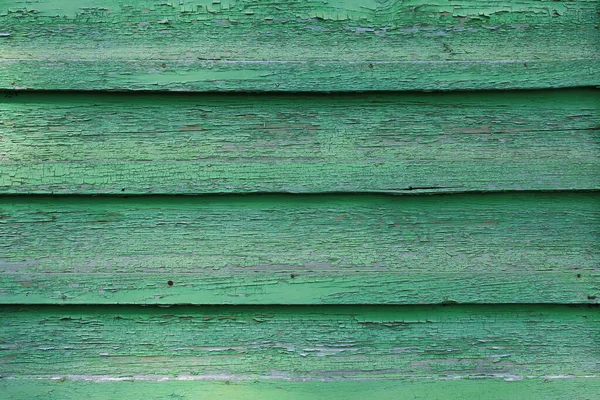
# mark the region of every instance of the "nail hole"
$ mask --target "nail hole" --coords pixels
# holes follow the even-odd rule
[[[170,280],[167,282],[168,286],[173,286],[174,282],[173,284],[173,281]]]
[[[290,278],[294,279],[296,275],[294,274],[290,274]]]
[[[121,191],[124,192],[125,190],[125,188],[122,188]]]
[[[577,274],[577,278],[581,278],[581,274]]]

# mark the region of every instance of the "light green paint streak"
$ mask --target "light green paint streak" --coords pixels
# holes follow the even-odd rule
[[[75,2],[64,0],[27,1],[7,0],[0,6],[0,88],[83,89],[232,91],[247,90],[272,91],[428,90],[570,87],[599,85],[600,57],[597,5],[595,1],[545,1],[471,0],[448,2],[444,0],[378,1],[371,0],[335,1],[301,0],[160,2],[153,0],[87,0]]]
[[[307,195],[100,197],[0,197],[0,302],[9,303],[274,304],[413,304],[455,301],[463,303],[595,303],[600,291],[599,258],[600,201],[597,193],[510,193],[435,196]]]
[[[599,308],[531,305],[435,306],[274,307],[174,307],[168,308],[128,306],[112,307],[87,305],[63,307],[2,306],[3,329],[0,334],[2,353],[0,372],[3,377],[34,378],[70,377],[74,379],[95,379],[128,378],[136,380],[170,378],[225,381],[252,380],[297,381],[338,380],[344,382],[371,379],[382,380],[382,384],[419,379],[495,378],[513,379],[564,376],[564,383],[575,377],[586,377],[592,386],[599,377],[597,335],[600,325]]]
[[[257,23],[259,16],[271,14],[290,19],[311,17],[327,20],[360,20],[378,22],[386,21],[393,22],[407,17],[403,14],[411,11],[423,18],[441,18],[433,14],[441,9],[456,16],[487,17],[497,14],[510,13],[524,13],[523,17],[538,14],[549,17],[553,14],[564,14],[567,9],[573,14],[581,8],[592,4],[593,0],[580,0],[570,3],[568,8],[564,2],[551,2],[532,0],[516,3],[494,0],[486,0],[475,2],[471,0],[453,1],[451,5],[441,0],[416,0],[394,1],[360,0],[330,0],[326,2],[311,0],[306,1],[296,0],[282,2],[271,0],[225,0],[216,2],[212,0],[176,1],[132,0],[87,0],[74,4],[59,0],[5,0],[2,15],[32,13],[41,18],[49,18],[70,19],[99,22],[101,18],[110,18],[111,23],[142,17],[151,22],[158,13],[179,21],[210,20],[220,17],[240,17],[239,23]]]
[[[597,270],[561,272],[553,271],[541,272],[429,272],[405,273],[362,271],[302,272],[293,274],[281,271],[271,272],[239,271],[229,275],[208,270],[200,273],[76,273],[0,274],[0,303],[7,304],[208,304],[424,304],[464,303],[485,304],[497,303],[582,304],[597,304],[600,297],[600,275]],[[173,286],[167,286],[170,279],[175,279]]]
[[[49,400],[57,399],[62,400],[135,398],[156,399],[193,399],[252,400],[259,399],[268,400],[295,399],[328,400],[339,398],[350,400],[363,400],[367,398],[375,398],[379,400],[394,400],[407,398],[428,400],[432,399],[463,400],[467,399],[490,400],[522,399],[533,400],[595,400],[595,393],[600,392],[600,379],[594,378],[548,379],[534,378],[525,380],[507,381],[500,379],[480,379],[440,380],[436,379],[383,381],[379,380],[363,381],[319,381],[297,382],[261,380],[247,381],[170,381],[154,382],[134,381],[97,383],[66,380],[34,380],[28,379],[0,380],[0,389],[9,399],[20,400],[40,399]]]
[[[300,193],[345,191],[401,193],[526,190],[587,190],[600,188],[600,97],[597,90],[579,90],[429,94],[293,95],[124,94],[22,93],[0,99],[0,191],[6,193],[128,193],[174,194],[181,193],[292,192]]]

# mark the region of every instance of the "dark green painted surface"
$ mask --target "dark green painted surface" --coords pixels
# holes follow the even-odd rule
[[[87,197],[72,196],[0,198],[0,299],[6,303],[156,303],[305,304],[388,303],[415,304],[453,301],[471,303],[595,303],[599,294],[600,198],[596,193],[527,193],[415,196],[351,195],[308,195]]]
[[[600,84],[600,55],[597,4],[596,0],[556,1],[530,0],[465,0],[449,2],[445,0],[330,0],[326,2],[318,0],[223,0],[171,1],[149,0],[4,0],[0,8],[0,42],[2,46],[0,76],[0,88],[61,89],[181,90],[186,91],[243,90],[282,91],[407,90],[440,90],[596,86]]]
[[[597,90],[560,90],[556,91],[492,92],[419,94],[414,93],[322,95],[178,95],[21,93],[0,99],[0,135],[2,139],[0,193],[143,193],[336,192],[389,192],[393,193],[534,190],[600,189],[600,96]]]

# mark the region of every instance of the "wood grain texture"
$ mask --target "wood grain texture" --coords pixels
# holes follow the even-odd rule
[[[420,196],[347,195],[159,196],[125,197],[0,197],[0,302],[6,303],[277,304],[425,304],[449,302],[472,303],[596,303],[600,290],[599,258],[600,198],[597,193],[523,193]]]
[[[250,381],[192,381],[184,380],[138,381],[125,377],[117,381],[99,382],[93,381],[79,381],[61,377],[53,380],[20,378],[16,379],[0,379],[0,389],[6,397],[16,400],[28,400],[33,399],[60,400],[142,398],[161,400],[176,398],[185,399],[254,400],[258,398],[265,400],[328,400],[341,397],[346,400],[362,400],[371,397],[381,400],[394,400],[406,398],[427,400],[432,399],[461,400],[467,399],[490,400],[522,399],[535,400],[596,400],[596,395],[600,390],[600,378],[562,377],[531,378],[523,379],[465,379],[455,380],[425,379],[421,380],[413,379],[345,381],[311,381],[301,382],[257,379]]]
[[[600,189],[600,91],[579,90],[427,94],[418,93],[310,95],[236,95],[29,93],[7,94],[0,103],[0,193],[116,193],[141,194],[272,192],[382,192],[403,193],[526,190],[579,190]]]
[[[197,91],[238,90],[269,91],[437,90],[596,86],[600,84],[600,35],[596,0],[557,1],[465,0],[458,1],[430,0],[383,1],[377,0],[299,0],[291,1],[269,0],[202,0],[192,1],[124,0],[4,0],[0,8],[0,40],[2,44],[0,76],[0,88],[56,90],[190,90]]]
[[[514,306],[501,305],[463,306],[331,306],[235,307],[231,306],[177,307],[166,308],[129,306],[112,307],[87,305],[62,307],[2,306],[2,320],[0,373],[3,377],[56,378],[105,381],[119,379],[145,380],[178,379],[226,381],[251,381],[256,379],[280,381],[341,381],[419,379],[499,378],[509,380],[558,377],[587,377],[596,381],[600,377],[598,340],[597,335],[600,324],[600,308],[532,305]]]

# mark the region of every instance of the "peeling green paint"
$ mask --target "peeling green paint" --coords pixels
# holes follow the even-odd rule
[[[4,0],[0,10],[0,172],[0,397],[14,399],[124,398],[325,399],[403,398],[484,399],[595,399],[600,389],[599,348],[600,246],[600,136],[600,56],[597,0],[552,1],[538,0],[220,0]],[[556,89],[537,91],[505,91],[501,89]],[[164,91],[235,93],[168,93]]]

